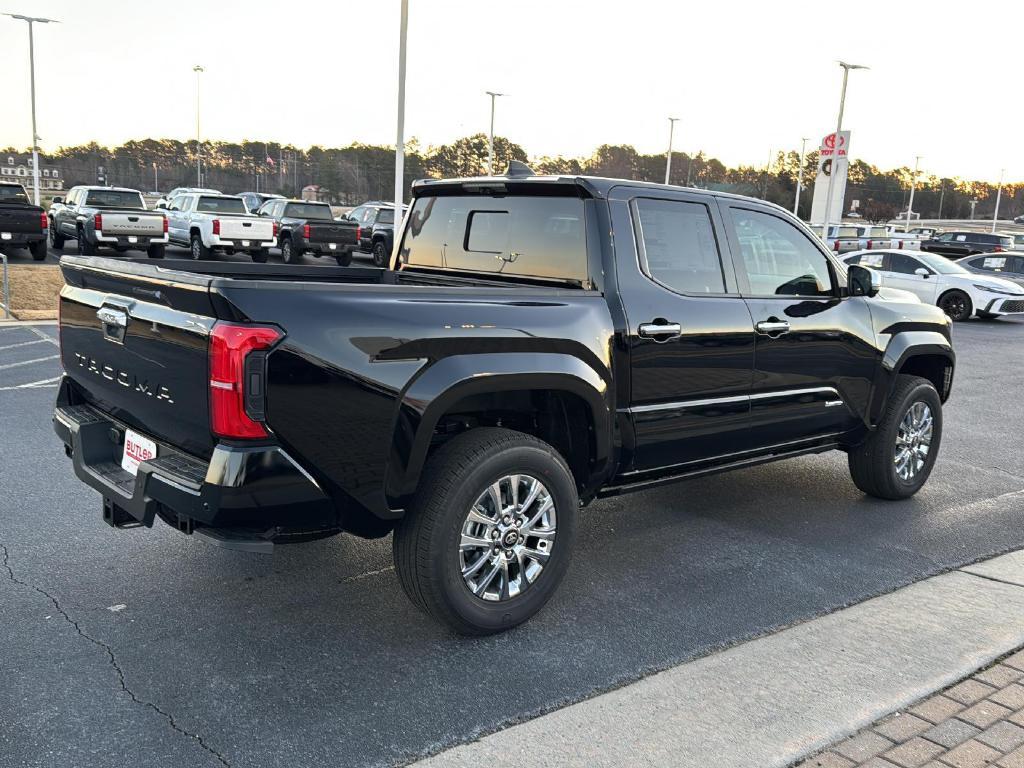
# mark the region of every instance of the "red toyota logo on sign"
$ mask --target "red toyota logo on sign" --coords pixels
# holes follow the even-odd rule
[[[836,139],[836,135],[837,134],[833,133],[826,136],[823,143],[826,148],[831,150],[835,149]],[[845,137],[841,136],[839,138],[839,143],[841,150],[845,143]]]

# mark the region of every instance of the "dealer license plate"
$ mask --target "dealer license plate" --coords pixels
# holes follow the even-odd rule
[[[138,241],[138,237],[136,236],[128,236],[128,239],[127,237],[129,243],[137,243]]]
[[[11,240],[13,235],[9,232],[3,232],[1,233],[0,234],[0,239],[5,240]]]
[[[241,243],[243,247],[249,246],[250,242],[249,240],[242,240]]]
[[[332,250],[336,250],[337,246],[337,244],[335,243],[329,243],[329,249]]]
[[[157,447],[155,442],[131,430],[125,430],[125,436],[123,453],[121,463],[122,468],[133,475],[137,474],[140,462],[157,457]]]

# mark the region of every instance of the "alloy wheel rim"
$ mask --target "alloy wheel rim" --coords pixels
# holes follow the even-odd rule
[[[960,317],[964,312],[966,307],[963,299],[958,297],[950,297],[945,302],[945,309],[947,314],[952,317]]]
[[[556,510],[552,494],[540,480],[528,474],[504,475],[485,489],[471,507],[462,526],[459,547],[459,566],[464,583],[473,595],[486,601],[499,602],[516,598],[536,583],[549,560],[554,546],[557,523]]]
[[[913,481],[923,469],[929,455],[932,438],[934,419],[929,406],[924,402],[916,401],[909,407],[901,421],[897,434],[894,455],[894,463],[897,476],[905,482]]]

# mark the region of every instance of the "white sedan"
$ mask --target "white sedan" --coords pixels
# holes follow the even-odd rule
[[[863,250],[846,255],[843,260],[847,265],[857,264],[880,271],[884,277],[884,284],[914,293],[924,302],[937,305],[954,321],[966,320],[974,315],[987,318],[1008,315],[1024,315],[1024,287],[1008,280],[970,272],[962,266],[942,256],[918,251],[890,250]]]

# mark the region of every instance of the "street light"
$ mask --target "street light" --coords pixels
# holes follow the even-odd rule
[[[402,221],[402,206],[404,195],[404,130],[405,108],[406,57],[407,47],[408,11],[408,0],[401,0],[398,81],[397,130],[396,146],[394,199],[395,203],[394,220],[394,233],[398,235]],[[392,264],[398,251],[400,238],[396,235],[393,239]]]
[[[1001,188],[1003,181],[1005,170],[1001,168],[997,190],[997,195],[991,232],[995,234],[997,226],[998,214],[1001,196]]]
[[[915,165],[911,183],[911,187],[906,218],[906,222],[904,232],[908,234],[910,227],[910,223],[917,177],[918,174],[919,162],[922,156],[915,156]]]
[[[868,69],[868,66],[852,64],[840,61],[839,64],[844,70],[834,147],[833,146],[832,169],[829,177],[824,212],[823,233],[826,238],[831,214],[831,207],[834,184],[838,163],[840,147],[840,140],[849,72],[858,69]],[[842,216],[840,211],[840,221]]]
[[[5,15],[17,20],[27,21],[29,33],[30,61],[30,82],[31,104],[32,138],[34,202],[38,207],[40,200],[40,181],[38,151],[38,145],[39,137],[37,133],[35,102],[34,48],[33,23],[45,24],[50,23],[61,23],[56,20],[39,17],[31,17],[17,14],[5,13]]]
[[[488,176],[494,176],[493,163],[494,120],[495,114],[495,103],[496,97],[502,96],[506,96],[507,94],[495,92],[488,91],[484,92],[491,97],[491,105],[490,128],[488,147]]]
[[[670,131],[666,165],[665,180],[666,185],[670,184],[670,178],[672,155],[672,149],[674,129],[674,124],[680,119],[676,118],[670,117],[668,119],[670,123]]]
[[[197,187],[202,187],[201,172],[201,154],[200,131],[200,74],[206,70],[200,65],[194,65],[193,70],[196,74],[196,129],[197,151]]]
[[[793,212],[794,216],[798,216],[798,211],[802,187],[803,167],[804,169],[806,142],[810,139],[805,137],[801,139],[801,150],[798,171],[798,175],[794,206]]]

